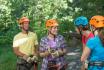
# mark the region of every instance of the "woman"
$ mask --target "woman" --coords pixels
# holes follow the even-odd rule
[[[66,52],[66,48],[65,50],[66,44],[65,40],[62,35],[58,35],[58,27],[59,25],[57,21],[53,19],[50,19],[46,21],[46,26],[48,31],[48,35],[47,35],[41,39],[40,43],[40,47],[39,52],[40,50],[40,56],[43,57],[42,65],[41,70],[65,70],[65,63],[64,56]]]
[[[74,22],[74,25],[75,23],[77,33],[80,33],[83,46],[82,50],[83,49],[84,50],[86,43],[88,39],[94,37],[93,33],[89,30],[88,25],[88,19],[86,17],[82,16],[81,16],[77,18],[76,18]]]
[[[88,26],[88,19],[86,17],[82,16],[81,16],[77,18],[76,17],[74,24],[75,24],[77,33],[80,33],[83,47],[82,46],[82,51],[83,51],[86,45],[86,43],[88,40],[89,39],[95,36],[93,34],[89,29]],[[88,64],[86,63],[82,65],[81,70],[86,69],[87,69]],[[86,61],[87,63],[87,60]]]
[[[88,70],[104,70],[104,17],[102,16],[97,15],[97,16],[92,17],[90,21],[90,23],[93,27],[95,31],[96,30],[98,34],[94,36],[96,37],[89,39],[87,43],[85,48],[81,57],[81,61],[84,62],[85,62],[86,59],[90,60],[89,61],[88,66]]]

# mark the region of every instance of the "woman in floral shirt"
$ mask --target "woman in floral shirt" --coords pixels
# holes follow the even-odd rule
[[[42,38],[40,42],[40,46],[39,50],[40,52],[40,56],[43,57],[42,66],[41,65],[41,70],[65,70],[65,67],[66,63],[64,58],[65,52],[66,54],[66,50],[65,47],[66,49],[66,44],[65,40],[62,35],[58,35],[58,24],[56,20],[52,19],[48,20],[47,19],[46,26],[48,31],[48,35]]]

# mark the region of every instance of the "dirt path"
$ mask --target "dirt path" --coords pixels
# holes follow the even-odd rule
[[[80,70],[81,66],[80,58],[81,54],[81,48],[79,47],[74,48],[76,47],[70,47],[68,48],[67,48],[69,52],[67,54],[66,59],[68,62],[69,63],[68,66],[67,70]]]

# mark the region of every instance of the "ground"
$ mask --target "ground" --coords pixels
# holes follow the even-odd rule
[[[69,64],[68,63],[68,67],[67,70],[80,70],[81,69],[81,65],[82,65],[80,61],[81,51],[81,47],[75,47],[77,48],[73,47],[69,47],[69,52],[67,53],[67,57],[66,58]]]

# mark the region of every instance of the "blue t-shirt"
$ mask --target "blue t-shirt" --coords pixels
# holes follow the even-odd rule
[[[87,47],[91,50],[91,53],[89,57],[89,61],[104,61],[104,46],[103,46],[101,41],[99,37],[100,36],[95,36],[94,38],[90,38],[87,43],[87,45],[86,43]]]
[[[104,61],[104,46],[103,46],[101,41],[99,37],[100,36],[95,36],[94,38],[90,38],[87,43],[86,46],[87,44],[87,46],[91,51],[89,58],[89,61]],[[89,65],[88,70],[104,70],[104,67],[98,66],[90,66]]]

